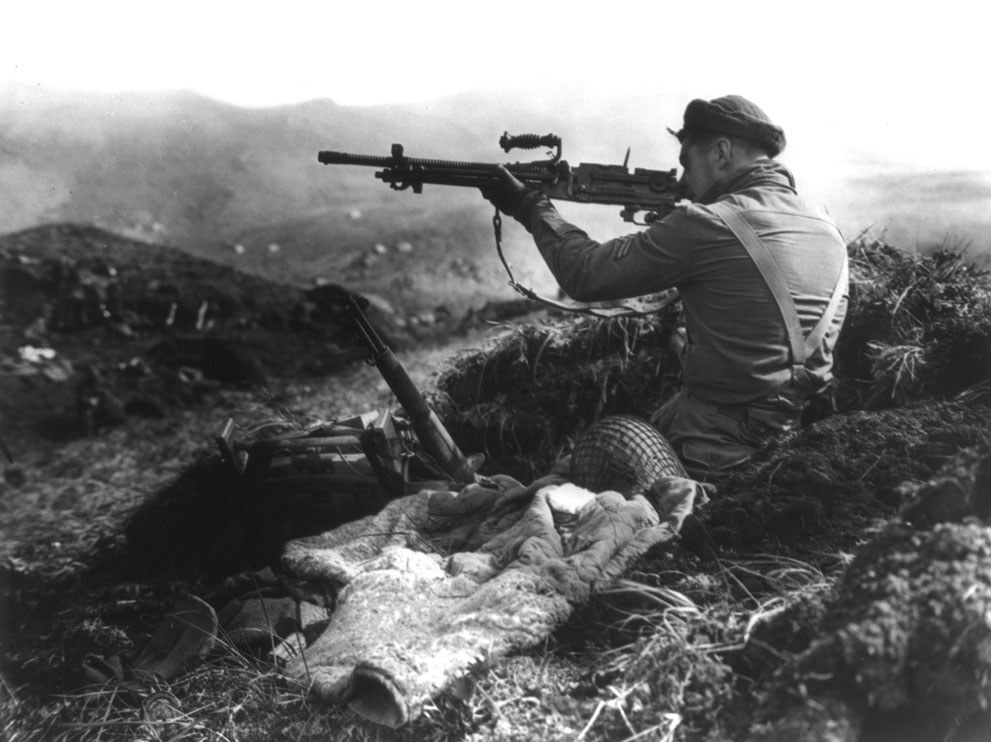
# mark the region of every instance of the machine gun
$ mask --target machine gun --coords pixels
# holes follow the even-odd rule
[[[584,203],[623,206],[620,215],[624,221],[640,225],[649,224],[665,216],[684,195],[674,169],[667,171],[636,168],[631,174],[627,167],[629,149],[622,166],[584,163],[572,167],[562,158],[562,139],[554,133],[542,136],[530,134],[511,136],[505,132],[498,143],[506,153],[514,149],[556,148],[549,159],[529,162],[507,164],[506,169],[526,185],[540,189],[552,199]],[[414,193],[421,193],[424,184],[430,184],[481,188],[496,181],[498,164],[414,158],[406,157],[402,144],[393,144],[390,157],[372,156],[332,151],[319,151],[318,160],[322,164],[363,166],[383,168],[374,175],[396,190],[412,189]],[[635,219],[643,211],[642,222]]]

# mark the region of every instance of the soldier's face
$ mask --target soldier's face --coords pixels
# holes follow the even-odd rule
[[[694,142],[689,137],[682,146],[679,160],[683,170],[681,182],[690,199],[698,200],[716,184],[721,176],[718,166],[719,160],[718,146],[715,142],[702,143]]]

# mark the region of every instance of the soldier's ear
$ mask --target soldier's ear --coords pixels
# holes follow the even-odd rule
[[[733,153],[733,144],[731,140],[724,137],[719,137],[714,144],[718,162],[723,163],[728,163],[731,161]]]

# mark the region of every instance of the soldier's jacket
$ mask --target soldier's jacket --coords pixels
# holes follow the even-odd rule
[[[745,249],[722,220],[704,204],[726,200],[741,209],[775,259],[786,279],[805,334],[818,322],[837,284],[846,252],[843,237],[828,217],[798,196],[792,176],[782,164],[763,158],[696,204],[683,205],[642,231],[600,243],[563,219],[548,199],[539,199],[522,219],[562,289],[576,301],[593,301],[640,296],[676,286],[682,297],[689,337],[685,360],[685,391],[717,404],[740,404],[764,399],[789,388],[792,372],[786,325],[767,285]],[[844,298],[818,350],[808,360],[809,390],[824,386],[831,378],[832,352],[847,310],[846,287]]]

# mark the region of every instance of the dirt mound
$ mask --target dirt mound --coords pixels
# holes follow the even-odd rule
[[[5,391],[0,400],[8,440],[25,434],[28,447],[40,444],[39,438],[63,439],[122,423],[129,416],[164,417],[169,411],[204,401],[219,385],[260,385],[272,380],[334,373],[354,364],[365,355],[345,314],[322,311],[303,288],[268,281],[188,254],[178,249],[133,240],[89,226],[61,223],[0,236],[0,373]],[[391,315],[372,304],[367,314],[395,348],[407,347],[412,341]]]
[[[286,319],[302,300],[302,293],[190,255],[178,249],[137,241],[90,226],[75,224],[56,224],[0,236],[0,256],[6,297],[0,308],[6,316],[22,322],[44,319],[52,329],[80,330],[109,322],[127,322],[135,331],[171,328],[178,330],[200,329],[206,325],[273,326],[286,330]],[[39,317],[38,309],[48,304],[48,312]]]
[[[923,403],[872,413],[857,411],[831,416],[764,451],[751,465],[719,487],[719,493],[701,516],[716,546],[740,552],[768,552],[794,554],[809,558],[853,549],[871,525],[894,514],[906,501],[902,483],[927,480],[962,448],[984,442],[991,430],[991,406],[948,401]]]
[[[819,623],[820,630],[808,647],[783,667],[774,681],[774,691],[760,715],[775,721],[757,726],[755,740],[792,740],[800,732],[825,740],[889,739],[916,740],[985,738],[991,731],[991,629],[987,618],[991,609],[991,488],[991,440],[962,452],[940,475],[910,489],[912,500],[899,517],[885,524],[856,556],[842,578]],[[809,696],[796,703],[793,688],[802,687]]]
[[[900,405],[910,400],[929,395],[954,395],[988,380],[991,369],[991,274],[968,262],[961,253],[945,250],[924,256],[907,253],[878,240],[862,239],[850,245],[851,291],[848,316],[836,350],[837,374],[843,381],[841,403],[848,408],[875,409]]]
[[[487,455],[486,473],[506,473],[526,481],[547,472],[562,454],[568,451],[576,435],[598,419],[615,414],[643,414],[657,405],[674,386],[670,370],[677,363],[664,342],[676,322],[674,309],[648,318],[599,319],[552,316],[542,323],[507,327],[488,347],[460,355],[438,378],[429,400],[463,450],[482,451]]]

